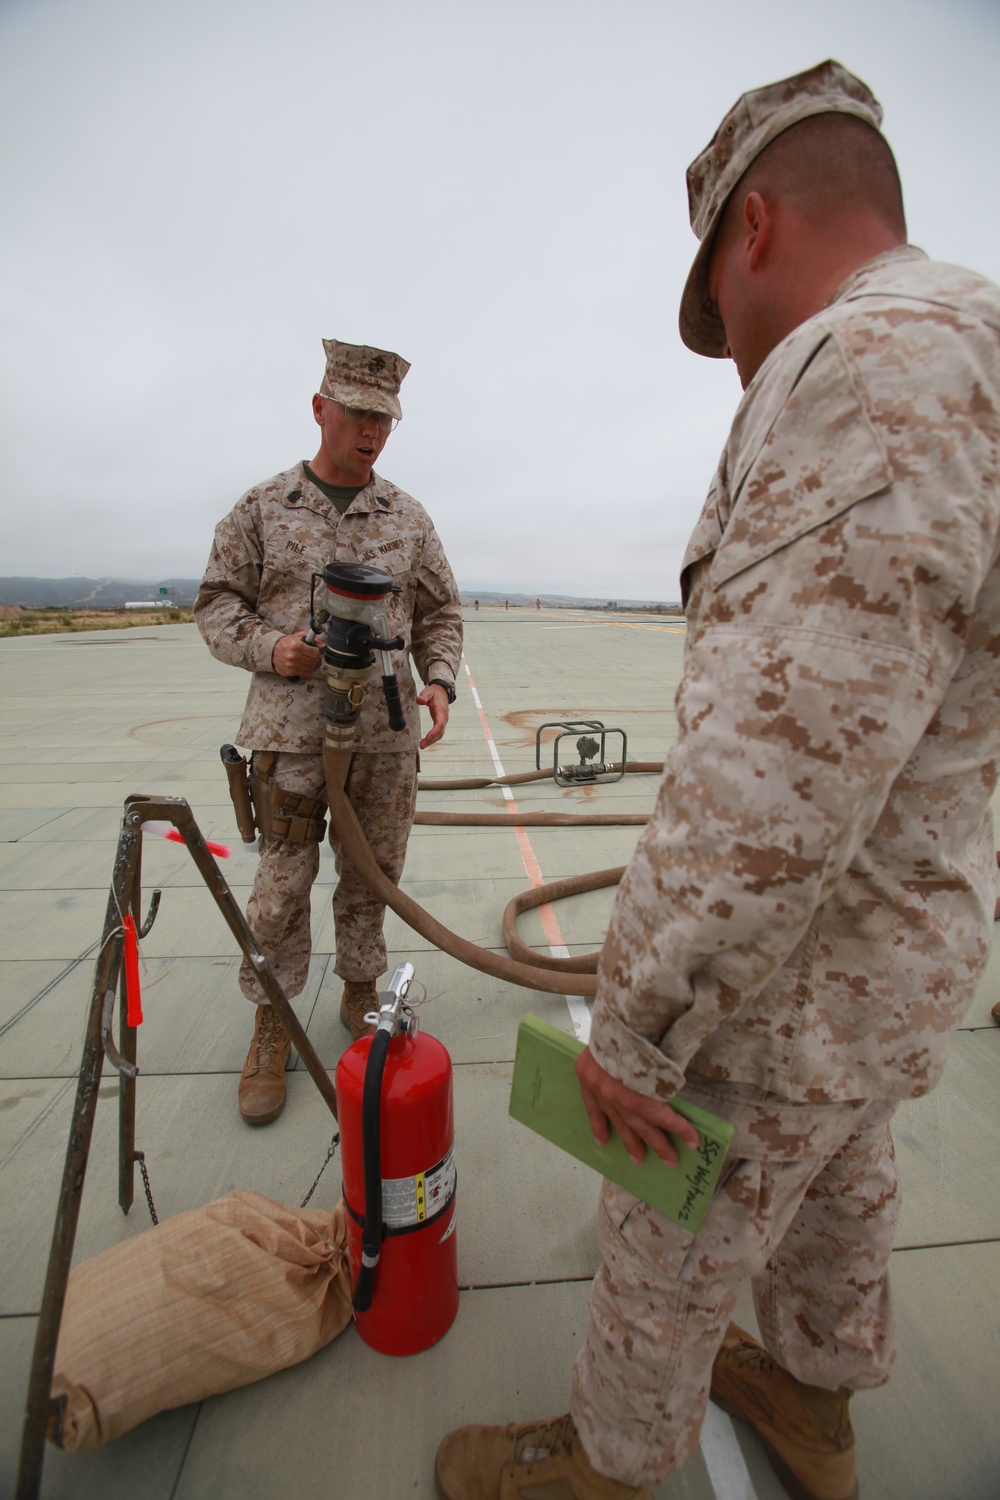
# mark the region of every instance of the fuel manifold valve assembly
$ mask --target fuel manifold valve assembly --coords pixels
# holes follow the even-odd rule
[[[541,770],[542,735],[545,730],[552,728],[562,731],[553,739],[553,779],[557,785],[565,787],[606,783],[621,780],[626,771],[627,741],[625,731],[619,728],[606,728],[601,720],[582,721],[551,721],[539,726],[536,735],[536,769]],[[560,763],[560,747],[563,741],[574,738],[578,761]],[[620,741],[620,760],[609,758],[607,742],[612,735]]]

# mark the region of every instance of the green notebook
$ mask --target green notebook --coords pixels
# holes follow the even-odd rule
[[[603,1147],[594,1138],[575,1071],[575,1062],[584,1044],[536,1017],[527,1014],[519,1025],[509,1113],[516,1119],[691,1231],[698,1229],[711,1199],[735,1126],[676,1095],[670,1102],[672,1108],[693,1122],[701,1139],[697,1151],[673,1137],[679,1157],[678,1166],[670,1168],[648,1148],[641,1164],[634,1164],[615,1131]]]

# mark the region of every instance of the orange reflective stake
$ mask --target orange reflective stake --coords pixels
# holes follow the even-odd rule
[[[125,938],[124,953],[127,1008],[127,1024],[133,1028],[143,1023],[141,1000],[137,937],[134,920],[130,913],[124,917]]]
[[[166,822],[147,821],[142,823],[142,831],[167,840],[182,844],[185,842],[182,834]],[[223,844],[209,840],[205,840],[206,846],[211,853],[218,858],[229,858],[232,852],[230,847]]]

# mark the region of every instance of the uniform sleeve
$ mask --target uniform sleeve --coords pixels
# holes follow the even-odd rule
[[[416,593],[410,650],[421,679],[425,684],[436,677],[455,683],[459,671],[463,642],[463,629],[459,591],[439,538],[434,528],[430,526],[426,537],[416,581]]]
[[[863,845],[936,712],[963,653],[966,623],[990,561],[981,509],[989,444],[955,430],[962,397],[947,369],[929,385],[955,398],[939,405],[895,377],[872,396],[849,351],[830,338],[788,399],[742,478],[723,540],[698,583],[698,606],[676,704],[678,729],[653,812],[620,887],[600,963],[590,1050],[609,1072],[640,1092],[666,1098],[677,1091],[696,1052],[739,1009],[745,1027],[755,998],[804,938],[816,913],[852,861],[864,862]],[[909,411],[892,411],[891,392]]]
[[[267,625],[257,613],[262,571],[263,550],[255,523],[253,506],[244,499],[216,528],[213,546],[194,607],[194,618],[211,654],[220,661],[253,672],[272,672],[272,651],[283,633]]]

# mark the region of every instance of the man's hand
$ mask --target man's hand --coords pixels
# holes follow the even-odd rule
[[[320,649],[316,646],[307,644],[301,635],[285,635],[277,641],[272,651],[272,668],[278,674],[285,677],[307,677],[315,670],[320,658]]]
[[[440,740],[444,734],[449,716],[449,706],[447,694],[439,684],[431,683],[416,698],[417,703],[429,709],[432,721],[432,727],[420,741],[419,748],[424,749]]]
[[[698,1132],[690,1122],[663,1102],[637,1092],[616,1079],[598,1064],[586,1047],[575,1064],[583,1099],[595,1138],[601,1146],[610,1139],[610,1125],[618,1132],[632,1161],[642,1162],[647,1145],[669,1166],[677,1165],[678,1155],[666,1132],[676,1135],[692,1148],[697,1149],[699,1142]]]

